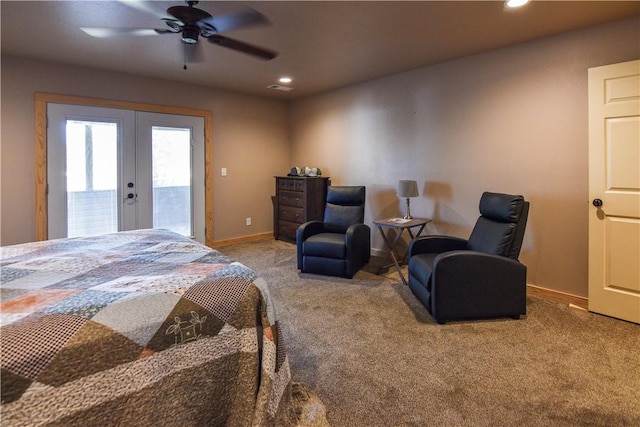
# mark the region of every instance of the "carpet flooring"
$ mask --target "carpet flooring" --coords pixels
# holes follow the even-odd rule
[[[362,270],[351,280],[300,273],[296,268],[295,244],[269,239],[225,246],[220,251],[251,268],[267,280],[280,318],[294,381],[307,384],[325,404],[328,423],[336,426],[640,426],[640,326],[568,307],[561,303],[533,296],[527,297],[527,315],[518,320],[502,319],[437,324],[393,272],[382,276]]]

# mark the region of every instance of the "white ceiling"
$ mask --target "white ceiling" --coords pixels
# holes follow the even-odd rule
[[[504,9],[502,1],[291,1],[224,2],[201,1],[196,7],[213,14],[248,6],[266,15],[271,22],[270,26],[230,31],[223,35],[279,52],[279,56],[269,62],[211,44],[201,39],[198,47],[204,57],[204,62],[191,64],[183,71],[181,42],[178,33],[141,37],[94,38],[81,31],[79,27],[118,27],[167,28],[157,17],[116,1],[4,1],[0,3],[2,53],[122,72],[287,99],[308,95],[517,43],[640,14],[640,1],[535,1],[518,10]],[[294,79],[290,93],[265,88],[286,73]],[[162,10],[185,2],[148,2],[152,7]]]

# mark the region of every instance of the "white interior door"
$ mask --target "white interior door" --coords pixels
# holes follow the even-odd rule
[[[204,121],[202,117],[170,115],[71,105],[49,104],[47,110],[48,125],[47,138],[48,230],[50,238],[70,237],[144,228],[167,228],[205,243],[204,140]]]
[[[640,60],[623,63],[589,69],[589,189],[591,202],[589,220],[589,310],[640,324]]]

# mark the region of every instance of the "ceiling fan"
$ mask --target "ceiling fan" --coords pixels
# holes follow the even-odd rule
[[[185,70],[187,59],[187,46],[196,47],[200,37],[206,38],[210,43],[247,54],[265,60],[271,60],[277,56],[276,52],[221,35],[220,32],[261,25],[269,24],[268,19],[258,11],[250,8],[244,8],[234,12],[213,16],[209,13],[195,7],[198,1],[184,1],[189,6],[171,6],[166,11],[167,17],[162,13],[143,1],[126,1],[121,2],[137,9],[154,15],[164,21],[168,28],[159,29],[155,28],[115,28],[81,27],[82,31],[92,36],[102,38],[127,35],[138,36],[144,35],[181,34],[181,39],[185,46]]]

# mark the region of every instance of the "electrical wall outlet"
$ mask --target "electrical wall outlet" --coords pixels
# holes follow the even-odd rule
[[[252,225],[252,221],[251,217],[247,217],[246,220],[246,224],[247,226],[251,226]]]
[[[227,168],[221,168],[221,176],[227,176]]]

